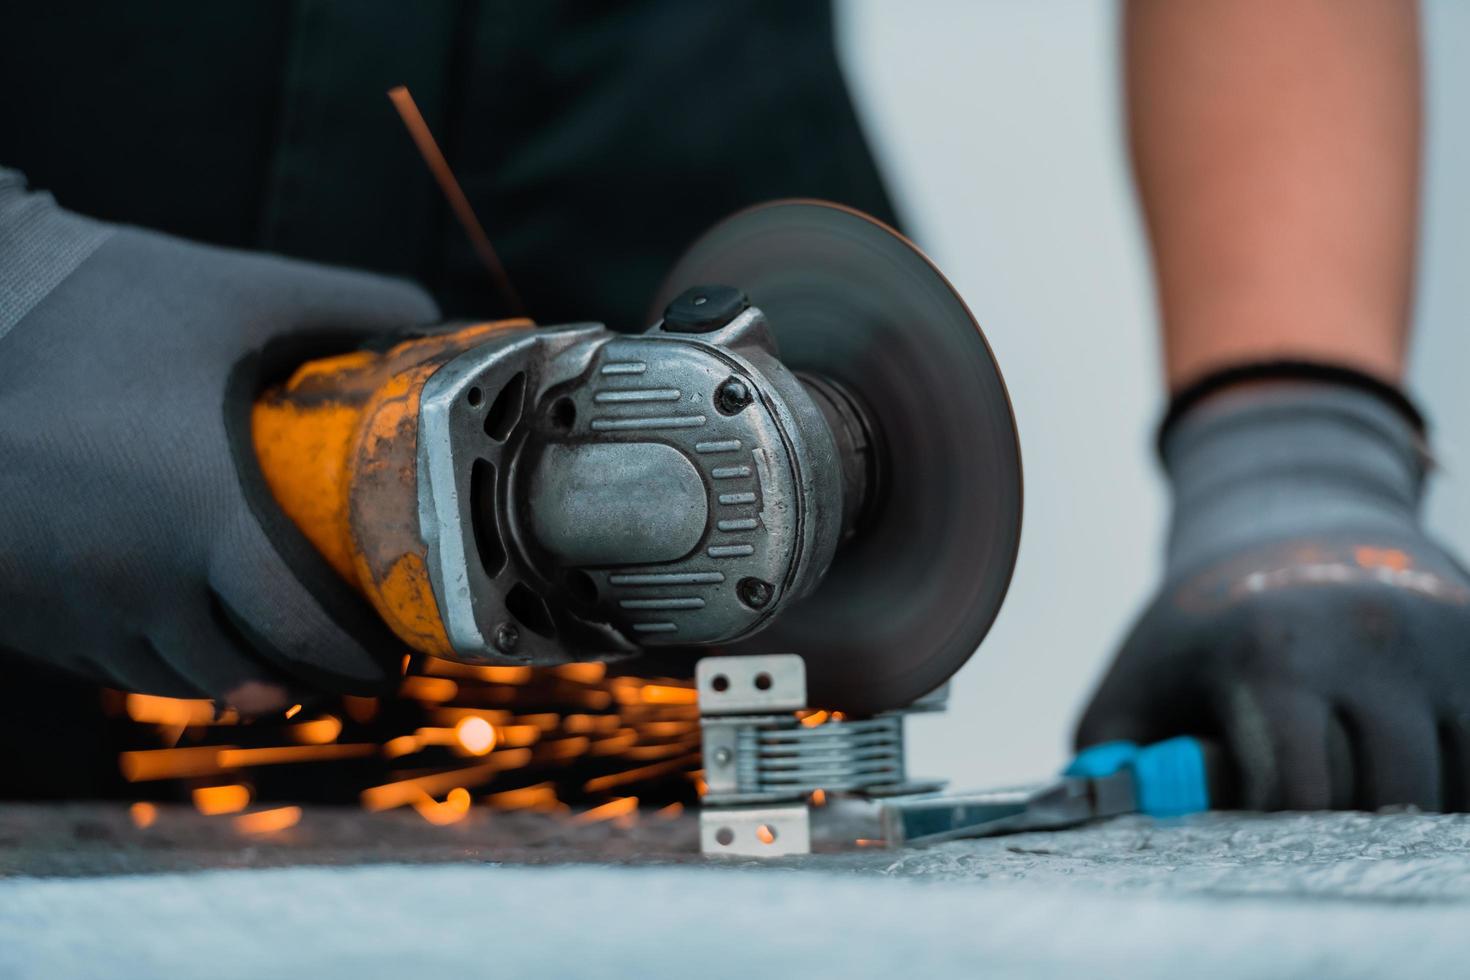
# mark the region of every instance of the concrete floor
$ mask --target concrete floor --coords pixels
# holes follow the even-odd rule
[[[223,819],[166,809],[148,830],[135,829],[122,809],[73,806],[0,808],[0,977],[198,975],[250,976],[287,970],[324,976],[400,976],[410,971],[540,976],[742,976],[819,971],[824,975],[1205,976],[1456,976],[1470,960],[1470,817],[1416,815],[1212,815],[1166,824],[1131,817],[1080,830],[953,843],[923,851],[840,850],[769,864],[706,862],[694,855],[694,826],[689,816],[626,827],[482,812],[451,827],[431,827],[412,814],[309,810],[298,826],[262,840],[242,840]]]

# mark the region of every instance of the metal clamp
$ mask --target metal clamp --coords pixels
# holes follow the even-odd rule
[[[805,663],[797,654],[707,657],[696,664],[696,685],[700,707],[706,791],[701,812],[701,850],[707,854],[766,857],[810,853],[810,797],[816,792],[884,796],[935,789],[936,784],[916,785],[906,780],[903,712],[886,713],[870,719],[848,720],[839,716],[798,714],[806,708]]]

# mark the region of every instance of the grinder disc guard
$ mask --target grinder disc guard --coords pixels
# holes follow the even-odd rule
[[[720,653],[798,653],[806,662],[810,704],[864,715],[906,707],[948,680],[974,652],[999,611],[1013,571],[1020,539],[1023,476],[1014,417],[999,368],[975,320],[951,285],[919,249],[893,229],[857,211],[819,201],[785,201],[764,205],[733,215],[695,242],[659,290],[652,319],[679,293],[697,284],[740,287],[767,316],[786,367],[831,379],[855,393],[867,410],[884,462],[873,510],[852,539],[842,546],[822,583],[755,638],[720,649]]]

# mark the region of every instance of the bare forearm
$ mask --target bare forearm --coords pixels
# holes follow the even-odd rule
[[[1166,374],[1174,389],[1213,369],[1270,357],[1306,358],[1341,363],[1396,381],[1402,372],[1412,282],[1420,140],[1418,7],[1405,0],[1130,0],[1126,9],[1127,92],[1135,170],[1153,249],[1165,335]]]

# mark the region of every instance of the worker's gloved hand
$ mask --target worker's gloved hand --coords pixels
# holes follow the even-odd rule
[[[1126,641],[1081,722],[1076,739],[1079,747],[1119,738],[1148,742],[1180,733],[1220,739],[1237,769],[1237,806],[1253,809],[1362,808],[1409,803],[1425,809],[1462,810],[1470,806],[1470,583],[1463,568],[1425,535],[1417,516],[1427,463],[1420,433],[1404,411],[1374,393],[1344,384],[1282,382],[1230,389],[1192,408],[1166,431],[1162,448],[1175,499],[1165,583]]]
[[[369,337],[435,321],[437,308],[422,289],[385,278],[194,244],[138,229],[103,225],[60,210],[46,195],[26,193],[20,175],[0,169],[0,647],[134,690],[168,695],[221,698],[247,711],[271,708],[293,688],[371,691],[395,670],[403,648],[276,509],[256,469],[249,437],[249,410],[266,362],[275,361],[282,371],[313,356],[350,349]]]

